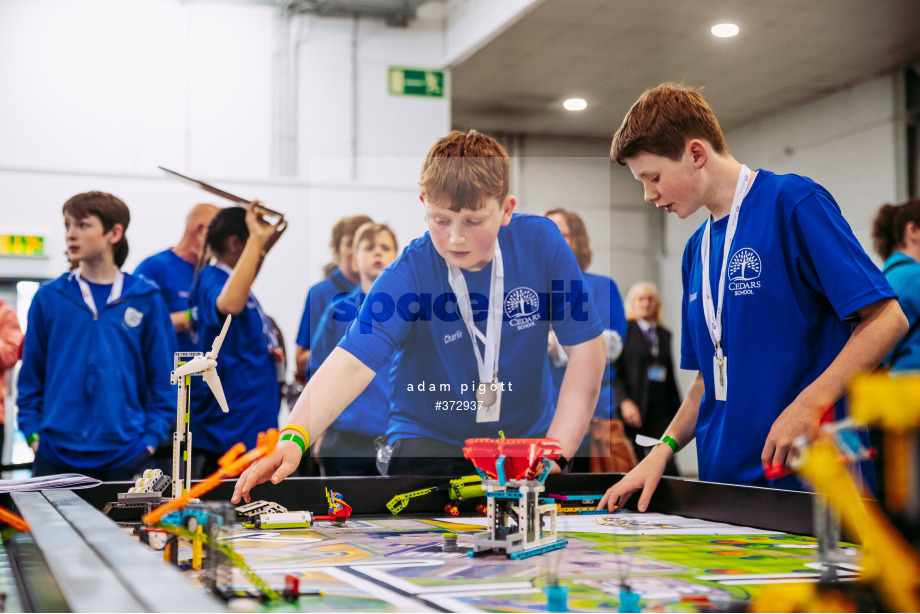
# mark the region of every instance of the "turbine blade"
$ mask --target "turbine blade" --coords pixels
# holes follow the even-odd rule
[[[228,413],[229,409],[216,368],[203,373],[203,379],[208,385],[218,402],[223,412]]]
[[[210,352],[208,352],[207,356],[215,360],[228,330],[232,317],[231,315],[227,315],[220,334],[215,338]]]

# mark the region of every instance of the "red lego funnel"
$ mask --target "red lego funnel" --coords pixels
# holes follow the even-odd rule
[[[534,479],[538,472],[538,467],[542,471],[541,461],[543,457],[555,459],[562,455],[561,444],[555,439],[498,439],[476,438],[466,440],[463,450],[465,458],[471,460],[476,468],[484,472],[490,479],[499,479],[497,463],[499,458],[504,457],[503,469],[505,480],[525,480]]]

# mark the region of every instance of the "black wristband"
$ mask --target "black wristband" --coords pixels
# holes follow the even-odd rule
[[[561,456],[553,460],[559,468],[560,472],[564,470],[570,462],[563,456]]]

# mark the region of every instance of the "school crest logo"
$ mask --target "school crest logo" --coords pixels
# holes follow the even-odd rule
[[[125,325],[130,328],[134,328],[138,326],[141,322],[143,318],[143,314],[139,311],[132,307],[128,307],[125,312],[123,320]]]
[[[728,264],[727,275],[729,281],[728,290],[737,296],[744,295],[751,295],[762,285],[759,280],[762,270],[762,262],[756,251],[750,248],[743,248],[736,251],[730,259]]]
[[[510,324],[520,330],[534,326],[540,318],[539,309],[540,305],[539,300],[539,296],[533,289],[525,287],[519,287],[506,294],[504,305],[504,310]]]

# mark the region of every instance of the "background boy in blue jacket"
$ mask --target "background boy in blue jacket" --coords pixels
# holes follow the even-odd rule
[[[30,307],[19,382],[19,424],[36,455],[33,467],[34,476],[74,472],[104,480],[129,480],[144,470],[157,443],[168,435],[175,413],[170,375],[176,344],[168,309],[155,285],[120,271],[115,261],[123,262],[128,248],[125,233],[131,215],[123,201],[108,193],[93,191],[72,196],[63,206],[68,256],[81,266],[40,287]]]

